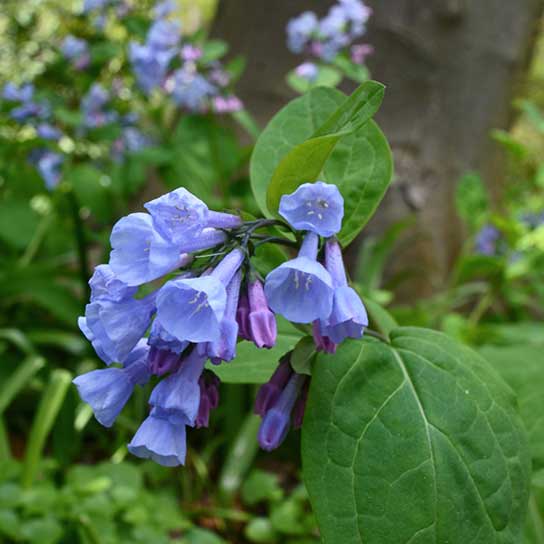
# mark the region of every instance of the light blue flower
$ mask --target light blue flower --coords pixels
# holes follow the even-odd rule
[[[34,90],[34,86],[31,84],[26,84],[18,86],[11,82],[7,82],[4,87],[2,95],[5,100],[16,102],[29,102],[33,98]]]
[[[314,33],[318,30],[319,24],[318,19],[315,13],[308,11],[290,20],[287,25],[287,38],[288,48],[294,53],[301,53],[308,44]]]
[[[270,308],[295,323],[310,323],[316,319],[325,318],[330,315],[332,308],[333,295],[332,280],[326,269],[316,261],[317,249],[317,234],[307,233],[298,257],[284,263],[267,275],[265,285],[265,292]]]
[[[295,69],[295,74],[309,82],[313,82],[317,79],[319,72],[319,68],[315,63],[311,62],[304,62]]]
[[[84,68],[88,63],[90,59],[88,45],[86,41],[71,35],[68,35],[63,41],[61,47],[61,51],[66,58],[74,62],[75,66],[80,69]]]
[[[199,235],[207,224],[208,208],[204,202],[184,188],[179,188],[149,202],[144,205],[152,217],[154,227],[164,238],[172,241],[177,244],[184,241],[189,237]]]
[[[486,224],[477,234],[475,242],[475,247],[476,253],[483,255],[492,256],[497,254],[497,247],[501,237],[500,231],[494,226],[490,224]]]
[[[62,136],[62,132],[56,127],[48,123],[40,123],[36,128],[37,133],[40,138],[47,140],[58,141]]]
[[[167,17],[176,11],[177,5],[174,0],[164,0],[157,3],[153,10],[153,14],[156,19],[159,19]]]
[[[120,280],[114,273],[109,265],[103,264],[96,267],[92,276],[89,281],[89,285],[91,289],[91,302],[98,300],[109,300],[114,302],[118,302],[133,296],[137,292],[138,288],[134,286],[129,286]]]
[[[185,464],[186,452],[186,420],[182,417],[166,413],[157,408],[153,408],[136,433],[131,442],[127,445],[129,452],[138,457],[152,460],[161,465],[169,467]]]
[[[160,290],[157,296],[157,316],[167,332],[181,341],[200,342],[215,342],[219,340],[221,332],[221,323],[224,317],[227,304],[227,296],[226,287],[230,282],[243,262],[244,256],[242,251],[236,249],[229,253],[210,275],[194,278],[173,280],[166,283]]]
[[[115,275],[122,281],[131,286],[143,284],[158,278],[176,269],[185,262],[181,253],[175,245],[161,237],[153,228],[151,215],[143,213],[134,213],[120,219],[114,226],[111,234],[110,241],[112,247],[109,264]]]
[[[294,229],[309,231],[324,237],[329,237],[339,232],[341,228],[344,211],[344,199],[335,185],[325,183],[320,181],[300,185],[294,193],[281,196],[279,212]]]
[[[175,337],[167,332],[161,324],[159,319],[156,317],[152,324],[148,340],[149,345],[160,350],[167,350],[178,355],[184,351],[188,346],[190,342],[184,341],[180,341]]]
[[[164,83],[169,66],[176,53],[175,49],[160,51],[148,45],[142,45],[132,42],[129,47],[129,56],[139,87],[146,93],[150,93],[153,89],[161,87]]]
[[[147,355],[148,347],[143,339],[142,345],[137,345],[126,360],[124,368],[110,368],[92,371],[79,376],[72,381],[78,388],[81,399],[91,406],[97,420],[106,427],[112,426],[115,420],[132,394],[136,385],[145,385],[150,378],[150,374],[147,363]]]
[[[333,307],[331,313],[326,319],[322,319],[320,323],[320,331],[322,335],[328,337],[333,343],[338,344],[348,337],[357,339],[362,337],[364,330],[368,325],[368,318],[366,310],[358,294],[348,284],[343,261],[341,248],[337,240],[327,240],[325,251],[326,267],[333,281],[334,291]]]
[[[193,426],[198,413],[200,398],[200,392],[199,379],[203,371],[206,357],[199,355],[194,348],[190,354],[182,359],[179,370],[174,374],[172,374],[158,383],[153,390],[149,399],[149,404],[154,407],[159,409],[164,412],[183,417],[187,425]]]
[[[37,169],[44,181],[47,188],[50,190],[54,189],[58,184],[60,180],[62,171],[62,166],[65,158],[60,154],[55,152],[47,151],[41,155],[36,164]]]
[[[202,75],[192,68],[185,67],[175,70],[171,84],[171,92],[173,99],[179,106],[183,107],[192,112],[198,112],[205,111],[207,107],[207,100],[214,96],[217,92],[217,87],[212,84]]]
[[[181,37],[181,25],[176,21],[171,21],[160,19],[154,22],[148,32],[146,43],[147,45],[156,50],[162,51],[169,50],[177,46]]]
[[[138,300],[130,298],[117,302],[106,300],[94,301],[86,305],[84,328],[80,326],[83,332],[90,331],[87,337],[91,342],[97,353],[106,364],[124,361],[138,342],[144,335],[151,322],[151,318],[155,310],[154,295]]]

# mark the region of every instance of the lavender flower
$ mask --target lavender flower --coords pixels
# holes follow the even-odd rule
[[[147,44],[141,45],[131,41],[129,48],[129,57],[139,86],[144,93],[148,94],[153,90],[163,86],[168,70],[170,64],[176,53],[176,49],[162,50],[158,50]]]
[[[483,255],[492,256],[497,253],[497,245],[501,237],[500,231],[492,225],[487,224],[483,227],[477,235],[475,242],[475,248],[476,252]]]
[[[298,230],[306,230],[325,237],[332,236],[340,231],[344,212],[344,203],[343,198],[336,186],[319,181],[314,183],[307,183],[300,185],[294,193],[281,196],[279,212],[289,223],[292,227]]]
[[[296,75],[304,79],[309,82],[313,82],[318,78],[319,70],[316,64],[312,62],[304,62],[295,69]]]
[[[53,190],[58,184],[60,180],[62,172],[62,167],[64,160],[63,156],[61,154],[47,150],[40,150],[34,159],[32,157],[30,161],[34,163],[46,186],[49,190]]]
[[[195,422],[195,427],[197,428],[208,427],[209,423],[210,411],[218,407],[219,401],[219,378],[210,372],[206,372],[199,378],[200,394],[200,401],[197,416]]]
[[[288,48],[294,53],[301,53],[307,46],[311,38],[317,31],[319,27],[318,19],[315,13],[308,11],[291,20],[287,23]]]
[[[34,92],[34,86],[31,84],[26,84],[18,86],[11,82],[5,84],[3,90],[2,95],[4,99],[9,101],[16,102],[28,102],[32,100]]]
[[[297,258],[284,263],[268,274],[265,284],[265,292],[270,308],[295,323],[310,323],[316,319],[325,318],[329,315],[332,309],[333,292],[331,277],[322,265],[316,261],[318,245],[318,236],[313,233],[308,233],[303,242]]]
[[[165,19],[159,19],[154,22],[148,32],[146,43],[148,46],[156,51],[164,51],[171,50],[178,45],[181,35],[181,28],[178,22],[163,20]]]
[[[200,74],[193,68],[188,66],[184,66],[174,72],[172,79],[168,86],[172,95],[173,99],[179,106],[183,107],[192,112],[201,112],[206,110],[207,105],[207,101],[217,93],[217,87],[210,83],[204,76]]]
[[[61,46],[61,50],[63,54],[68,60],[72,61],[74,67],[81,70],[88,66],[90,59],[89,49],[86,41],[75,37],[69,34],[64,40]]]
[[[277,330],[276,318],[269,308],[267,300],[264,292],[263,285],[260,280],[255,279],[249,283],[248,291],[248,295],[250,310],[248,317],[249,324],[250,338],[258,348],[271,348],[276,344]]]

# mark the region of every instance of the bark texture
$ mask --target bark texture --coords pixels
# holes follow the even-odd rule
[[[385,83],[388,87],[384,104],[378,118],[393,148],[396,171],[395,181],[376,217],[365,231],[375,233],[409,213],[416,214],[416,224],[393,267],[393,272],[405,272],[411,278],[402,290],[403,297],[426,294],[442,284],[462,238],[453,203],[454,189],[459,176],[469,170],[477,169],[490,181],[498,184],[501,176],[500,149],[488,138],[492,128],[507,128],[511,121],[511,103],[530,55],[543,10],[543,0],[368,0],[374,11],[366,40],[375,46],[376,51],[369,63],[373,78]],[[285,44],[285,25],[288,19],[309,8],[323,15],[332,2],[299,0],[225,0],[220,3],[215,33],[230,42],[233,52],[247,56],[248,64],[240,89],[241,96],[262,125],[293,95],[284,83],[284,74],[301,60],[287,51]]]

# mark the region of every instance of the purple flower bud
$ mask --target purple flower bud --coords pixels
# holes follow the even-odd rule
[[[190,342],[182,342],[178,340],[172,335],[167,332],[161,324],[159,319],[156,317],[152,324],[148,340],[149,345],[161,350],[166,350],[178,354],[182,353],[188,346]]]
[[[365,62],[368,56],[372,55],[374,51],[374,47],[369,44],[360,44],[351,46],[351,58],[354,63],[363,65]]]
[[[272,408],[278,399],[282,391],[286,385],[293,372],[289,362],[289,358],[288,357],[281,360],[270,380],[259,388],[256,398],[254,408],[254,412],[262,417]]]
[[[211,410],[217,408],[219,401],[219,378],[210,372],[206,372],[199,378],[200,396],[200,403],[195,423],[196,428],[208,427],[209,423],[209,418]]]
[[[262,421],[258,434],[258,441],[262,449],[269,451],[277,448],[284,440],[288,432],[291,422],[291,413],[307,377],[293,372],[276,403],[266,413]]]
[[[275,315],[270,311],[261,281],[256,279],[249,283],[248,292],[250,311],[248,318],[251,339],[259,349],[265,347],[269,349],[275,345],[277,336],[277,327]]]
[[[250,331],[249,318],[249,314],[250,310],[248,297],[244,290],[242,291],[239,298],[239,302],[236,315],[236,319],[239,327],[239,338],[250,341],[252,340]]]
[[[337,351],[337,346],[328,336],[323,336],[321,328],[320,320],[315,320],[312,325],[312,332],[317,351],[322,351],[326,353],[333,354]]]
[[[181,58],[185,61],[195,61],[201,58],[202,54],[201,48],[194,46],[190,44],[186,44],[181,49]]]
[[[160,349],[152,346],[149,350],[147,362],[151,373],[155,375],[160,376],[177,370],[180,364],[181,360],[180,354],[164,349]]]
[[[293,412],[293,429],[297,430],[301,428],[303,423],[304,416],[306,407],[308,394],[310,381],[306,380],[302,388],[300,395],[295,404]]]
[[[340,231],[344,212],[344,199],[335,185],[318,181],[314,183],[307,183],[300,185],[294,193],[281,196],[279,212],[293,228],[312,232],[324,237],[329,237]]]

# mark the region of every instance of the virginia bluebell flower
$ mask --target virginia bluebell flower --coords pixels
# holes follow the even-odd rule
[[[374,46],[367,44],[358,44],[351,47],[350,52],[351,59],[354,63],[363,65],[366,61],[367,57],[371,55],[374,51]]]
[[[18,86],[11,82],[7,82],[3,88],[2,96],[5,100],[15,102],[28,102],[32,100],[34,92],[34,86],[31,84],[25,84]]]
[[[181,28],[179,23],[174,21],[170,21],[162,19],[157,19],[152,25],[148,32],[146,43],[148,46],[158,51],[171,50],[177,46],[181,37]]]
[[[149,415],[139,428],[132,440],[127,446],[129,452],[138,457],[150,459],[163,466],[171,467],[185,464],[186,453],[186,419],[176,413],[172,414],[164,411],[159,408],[153,408]]]
[[[259,388],[254,405],[254,412],[262,417],[274,406],[293,373],[289,360],[289,357],[284,357],[280,362],[270,379]]]
[[[138,85],[142,90],[146,94],[157,88],[162,87],[166,77],[170,63],[176,54],[176,49],[164,50],[159,51],[147,44],[142,45],[132,42],[129,47],[129,56],[137,81]]]
[[[47,150],[40,155],[35,164],[37,169],[44,181],[47,188],[50,190],[54,189],[58,184],[60,180],[62,171],[62,166],[64,161],[64,157],[58,153]]]
[[[316,80],[319,73],[319,70],[316,64],[312,62],[304,62],[298,66],[295,70],[296,75],[302,78],[311,83]]]
[[[227,293],[226,288],[242,263],[244,256],[240,250],[236,249],[227,255],[210,275],[197,278],[173,280],[166,283],[160,290],[157,297],[157,315],[163,327],[172,335],[181,341],[202,342],[215,342],[219,340],[222,322],[227,304]]]
[[[243,288],[240,293],[238,306],[236,314],[236,319],[238,324],[239,330],[239,338],[246,340],[251,341],[251,335],[249,323],[249,314],[250,310],[248,297],[246,292]]]
[[[181,361],[180,353],[177,353],[168,349],[160,349],[152,345],[149,350],[148,360],[147,360],[150,371],[153,375],[160,376],[175,371],[179,368]],[[187,347],[188,343],[184,345]]]
[[[150,324],[152,316],[155,310],[155,298],[153,294],[141,299],[136,299],[128,297],[118,301],[114,301],[101,299],[90,302],[85,309],[85,321],[80,321],[80,327],[99,355],[106,364],[124,361],[134,347],[144,335]]]
[[[230,96],[216,96],[212,98],[212,107],[215,112],[223,114],[226,113],[233,113],[239,111],[243,109],[243,102],[237,97],[232,95]]]
[[[211,359],[212,363],[219,364],[223,361],[230,361],[235,358],[238,335],[238,324],[236,320],[236,315],[240,291],[241,279],[242,274],[239,269],[233,276],[226,289],[227,293],[226,304],[224,314],[220,324],[220,333],[217,340],[197,345],[200,353]]]
[[[207,101],[217,93],[217,87],[212,84],[202,75],[196,71],[196,69],[190,66],[184,66],[174,72],[171,82],[168,87],[171,93],[173,100],[180,106],[192,112],[201,112],[206,110],[207,106]]]
[[[331,276],[321,264],[317,262],[318,238],[315,233],[309,232],[305,237],[297,258],[283,263],[267,275],[265,285],[265,292],[270,308],[295,323],[310,323],[316,319],[325,318],[329,315],[332,309],[333,292]]]
[[[477,235],[475,242],[475,252],[483,255],[492,256],[497,253],[497,245],[501,237],[501,233],[495,226],[488,224],[481,229]]]
[[[294,53],[301,53],[309,43],[313,35],[317,32],[319,25],[318,19],[315,13],[308,11],[291,20],[287,23],[288,48]]]
[[[293,372],[276,402],[266,412],[264,416],[258,432],[258,441],[261,448],[267,451],[271,451],[279,447],[284,440],[288,432],[291,425],[291,414],[303,387],[307,377]]]
[[[48,123],[41,123],[36,127],[36,131],[39,137],[46,140],[58,141],[62,136],[62,132],[56,127]]]
[[[89,48],[87,42],[84,40],[71,35],[68,35],[63,41],[61,48],[62,53],[68,60],[72,61],[74,67],[81,70],[88,66],[90,59]]]
[[[83,98],[81,102],[81,111],[83,115],[83,126],[87,128],[97,128],[113,122],[117,119],[117,114],[112,111],[105,110],[105,106],[110,102],[110,94],[98,83],[94,83],[88,92]]]
[[[307,183],[300,185],[294,193],[281,196],[279,212],[294,229],[309,231],[324,237],[332,236],[340,231],[344,212],[344,201],[336,185],[329,184],[319,181],[313,183]]]
[[[119,0],[84,0],[83,11],[84,13],[88,13],[92,11],[97,11],[105,9],[109,5],[114,3]]]
[[[137,287],[129,286],[120,280],[114,273],[109,265],[103,264],[97,266],[89,282],[91,290],[91,302],[99,300],[109,300],[115,302],[119,302],[135,295],[138,289]]]
[[[177,6],[175,0],[164,0],[157,3],[153,9],[153,14],[156,19],[166,18],[176,11]]]
[[[141,340],[125,360],[123,368],[112,367],[105,369],[95,370],[79,376],[73,380],[83,401],[87,403],[92,407],[95,417],[102,425],[110,428],[130,397],[136,385],[145,385],[151,377],[147,362],[148,348],[145,340]]]
[[[30,101],[24,102],[21,105],[14,108],[10,111],[10,117],[19,123],[23,123],[27,121],[34,121],[40,119],[42,120],[47,118],[50,114],[50,109],[48,104],[44,102],[40,103]]]
[[[336,353],[337,346],[328,336],[324,336],[322,331],[321,320],[317,319],[312,324],[312,334],[316,348],[316,351],[322,351],[326,353],[332,354]]]
[[[368,325],[368,317],[364,306],[358,294],[348,284],[342,256],[341,248],[337,240],[330,239],[326,242],[325,251],[326,270],[330,273],[333,282],[334,294],[332,312],[327,318],[320,321],[320,331],[322,335],[329,338],[334,344],[339,344],[346,338],[361,338],[365,329]]]
[[[178,355],[184,351],[188,347],[189,343],[186,341],[180,341],[172,335],[167,332],[161,324],[159,319],[156,317],[152,324],[148,340],[149,345],[160,350],[169,351]]]

